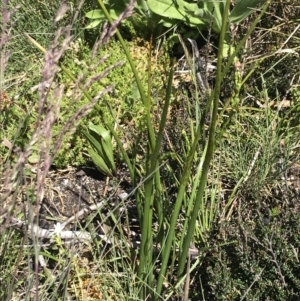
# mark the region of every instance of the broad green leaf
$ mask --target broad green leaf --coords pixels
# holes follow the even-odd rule
[[[136,5],[137,6],[143,10],[148,10],[148,8],[147,1],[143,0],[137,0]]]
[[[183,16],[179,9],[177,9],[174,5],[171,0],[148,0],[148,5],[150,9],[150,10],[159,15],[165,17],[179,19],[179,20],[183,19]]]
[[[106,19],[105,15],[102,10],[96,9],[98,10],[93,10],[87,13],[86,12],[86,17],[94,21],[92,21],[92,22],[85,27],[87,29],[92,29],[96,27],[100,24],[104,22]],[[109,11],[110,17],[114,20],[116,20],[122,12],[124,10],[118,9],[110,9]]]
[[[100,139],[97,139],[92,135],[88,132],[83,132],[85,136],[89,142],[92,148],[96,150],[98,154],[102,157],[104,157],[103,149],[101,144],[99,140]]]
[[[150,10],[158,15],[172,19],[182,20],[188,23],[196,25],[201,24],[203,24],[203,21],[199,18],[193,16],[192,13],[199,9],[198,8],[197,3],[188,3],[182,0],[148,0],[148,5],[150,9]]]
[[[174,24],[170,22],[166,21],[164,21],[163,20],[162,25],[167,28],[172,28],[170,27],[174,26]]]
[[[111,161],[113,161],[113,147],[111,141],[111,137],[109,133],[104,127],[100,125],[96,125],[90,124],[89,127],[90,131],[93,131],[96,135],[95,139],[96,138],[97,140],[97,135],[100,142],[102,148],[102,152],[103,150],[105,154],[110,160]]]
[[[136,1],[135,7],[136,11],[140,13],[141,14],[147,14],[145,15],[149,16],[149,8],[147,2],[144,0],[137,0],[137,3]]]
[[[86,17],[90,19],[105,19],[105,16],[102,10],[96,9],[98,10],[93,10],[88,12],[87,14],[86,12]]]
[[[89,133],[87,133],[87,137],[98,153],[104,160],[106,163],[111,169],[114,174],[116,170],[116,169],[114,161],[113,149],[113,145],[112,145],[110,133],[101,125],[95,125],[91,123],[90,123],[88,127],[90,131],[90,135]]]
[[[99,24],[103,23],[103,20],[102,19],[98,19],[93,21],[84,28],[86,29],[91,29],[96,28]]]
[[[211,23],[213,27],[213,31],[220,34],[222,23],[223,14],[225,6],[225,0],[214,1],[210,0],[204,0],[199,2],[199,7],[198,11],[194,12],[205,22],[207,29]]]
[[[28,162],[32,164],[35,164],[39,162],[39,160],[40,156],[38,154],[34,153],[28,157]]]
[[[90,130],[96,133],[100,136],[102,137],[106,140],[110,139],[110,135],[108,131],[101,125],[95,125],[91,123],[90,123],[88,127],[89,129]]]
[[[97,154],[93,149],[88,149],[88,152],[92,160],[100,170],[106,174],[107,174],[111,176],[113,175],[112,171],[110,169],[104,161],[102,157]]]
[[[225,7],[225,2],[227,1],[215,1],[214,4],[214,12],[213,10],[214,19],[213,28],[215,32],[220,33],[221,31],[223,16],[224,11]]]
[[[250,15],[255,9],[261,7],[265,2],[266,4],[266,0],[237,0],[230,14],[230,22],[234,23],[238,23],[242,21]]]
[[[160,15],[160,19],[158,23],[158,24],[162,24],[164,27],[171,28],[173,26],[179,25],[178,24],[178,20],[165,17],[161,16]]]
[[[103,157],[106,163],[110,166],[114,173],[115,169],[116,170],[114,162],[113,149],[111,141],[108,142],[102,139],[101,141],[100,139],[100,143],[102,147],[102,151]]]
[[[134,100],[132,101],[136,101],[140,100],[141,96],[136,83],[135,81],[132,86],[131,93],[130,97]]]

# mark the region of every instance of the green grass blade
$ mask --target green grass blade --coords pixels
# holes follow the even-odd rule
[[[160,295],[165,277],[165,275],[171,250],[171,247],[174,240],[175,235],[175,231],[178,220],[178,218],[181,208],[185,193],[186,193],[186,187],[190,176],[191,168],[198,143],[200,136],[202,130],[200,125],[199,125],[195,135],[195,139],[190,150],[186,163],[182,176],[175,204],[174,210],[172,214],[169,230],[164,250],[162,256],[162,263],[157,283],[157,288],[156,292]]]
[[[116,29],[116,35],[120,42],[124,51],[131,68],[139,90],[142,101],[144,104],[146,111],[146,117],[147,127],[149,135],[149,139],[151,148],[153,150],[155,146],[155,136],[153,127],[150,115],[150,109],[149,107],[147,98],[143,87],[138,73],[133,62],[131,55],[125,42],[123,38],[118,29]],[[102,0],[98,0],[98,2],[106,17],[110,24],[113,24],[113,21],[108,12]]]
[[[218,108],[219,98],[221,87],[222,76],[222,72],[223,49],[227,27],[229,6],[230,6],[230,0],[227,0],[224,12],[222,26],[220,36],[219,50],[218,55],[217,70],[216,85],[213,93],[211,97],[213,97],[213,104],[211,122],[209,130],[209,135],[207,145],[207,150],[204,161],[203,165],[203,169],[196,198],[195,205],[192,214],[191,219],[189,222],[188,231],[183,246],[182,252],[180,255],[179,261],[178,276],[181,277],[184,271],[185,261],[187,257],[190,244],[192,240],[194,233],[196,221],[198,214],[199,209],[202,201],[204,190],[206,186],[207,177],[210,164],[213,154],[215,146],[215,133],[217,121],[218,113]]]

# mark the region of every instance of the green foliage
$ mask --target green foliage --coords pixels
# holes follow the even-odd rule
[[[185,23],[188,27],[196,28],[200,31],[207,30],[211,28],[215,33],[220,34],[226,0],[217,1],[205,0],[192,3],[182,0],[148,0],[147,2],[143,1],[136,2],[136,14],[142,19],[144,24],[151,24],[155,23],[157,28],[161,26],[167,27],[176,26],[181,22]],[[266,0],[239,0],[236,1],[232,10],[229,15],[228,23],[239,23],[249,16],[254,10],[266,3]],[[124,11],[126,6],[130,0],[122,1],[111,0],[106,3],[110,17],[114,20],[118,18],[120,14]],[[102,9],[99,9],[87,12],[86,17],[93,21],[86,28],[94,28],[103,23],[107,19]],[[228,54],[231,36],[226,32],[224,50],[224,55]],[[135,19],[128,19],[131,21]]]
[[[14,147],[20,147],[22,150],[28,142],[34,130],[34,125],[37,120],[38,110],[37,105],[39,97],[38,92],[38,85],[41,80],[41,71],[43,64],[44,56],[34,47],[28,42],[23,33],[28,32],[43,45],[48,48],[54,37],[55,30],[60,26],[64,27],[70,24],[75,13],[73,9],[73,5],[79,5],[77,0],[71,1],[70,8],[64,18],[55,26],[54,21],[57,12],[61,4],[61,1],[52,1],[50,7],[48,2],[42,1],[37,2],[32,0],[26,1],[13,1],[8,1],[9,9],[14,12],[11,16],[12,25],[9,31],[12,38],[5,44],[5,52],[9,54],[9,59],[4,72],[4,81],[0,83],[1,91],[4,91],[10,97],[11,105],[0,112],[0,138],[2,143],[4,138],[14,144]],[[79,17],[73,24],[72,33],[78,37],[83,36],[83,29]],[[0,142],[0,157],[8,158],[8,149]],[[70,164],[67,160],[60,158],[61,164]],[[90,7],[86,3],[83,7]],[[73,160],[77,158],[71,156]],[[58,131],[56,128],[56,136]],[[1,75],[1,81],[3,80]]]
[[[136,189],[136,199],[139,217],[142,230],[142,240],[140,250],[140,261],[138,275],[143,282],[140,294],[140,299],[145,299],[148,294],[152,295],[152,299],[156,300],[162,294],[163,284],[166,279],[167,267],[170,260],[175,261],[170,248],[175,245],[179,245],[179,266],[177,272],[177,276],[180,281],[183,277],[188,253],[196,228],[202,244],[208,244],[208,238],[212,229],[217,210],[216,204],[221,195],[217,186],[211,188],[210,197],[206,193],[208,176],[214,153],[217,147],[216,132],[218,120],[223,118],[222,111],[219,115],[219,99],[221,91],[221,83],[224,76],[235,59],[236,52],[230,58],[226,68],[222,71],[223,50],[227,45],[226,34],[228,27],[228,9],[231,1],[226,1],[226,8],[221,5],[214,7],[215,15],[210,17],[214,17],[216,21],[214,31],[221,31],[216,82],[214,91],[210,94],[200,119],[193,130],[194,135],[187,155],[183,158],[184,166],[181,176],[178,180],[176,198],[172,207],[167,210],[164,204],[167,197],[164,193],[159,163],[162,137],[166,123],[166,113],[169,107],[172,76],[172,68],[171,70],[158,132],[155,136],[154,125],[149,113],[151,108],[131,57],[118,30],[117,35],[127,56],[134,74],[146,114],[145,119],[148,132],[148,145],[143,170],[145,170],[145,182],[142,189]],[[153,250],[155,242],[161,246],[161,264],[156,287],[154,283],[154,273],[153,268],[154,254]],[[189,203],[184,220],[184,225],[181,238],[174,233],[177,228],[179,214],[184,200]],[[237,106],[240,100],[239,95],[241,87],[241,78],[236,78],[235,94],[229,100],[230,104]],[[131,160],[124,155],[129,168],[134,186],[136,185],[136,160]],[[191,169],[194,164],[198,165],[197,173],[191,182],[192,192],[186,196],[186,189],[191,176]],[[112,19],[101,1],[98,1],[107,19],[112,23]],[[110,127],[110,129],[123,153],[124,151],[117,134]],[[152,227],[155,221],[159,226],[158,232],[155,238]],[[199,158],[196,154],[199,144],[204,145]],[[210,115],[209,132],[205,126],[206,117]],[[245,40],[244,38],[239,44],[237,49],[241,49]],[[201,208],[200,227],[195,227],[199,221],[199,212]],[[250,28],[246,36],[253,32],[255,24]],[[262,14],[257,17],[256,22],[261,18]],[[202,141],[202,135],[208,138]],[[163,229],[168,229],[167,234]],[[245,12],[241,18],[245,18]],[[234,115],[230,115],[230,121]],[[219,135],[220,140],[223,135]],[[222,26],[217,23],[221,22]]]
[[[43,56],[36,48],[31,46],[23,35],[24,31],[29,33],[42,45],[47,48],[51,42],[54,36],[54,33],[58,26],[64,27],[70,24],[75,13],[72,6],[77,4],[78,0],[72,0],[73,4],[70,9],[62,20],[55,26],[53,21],[62,2],[57,0],[51,2],[51,6],[47,1],[40,1],[38,6],[36,1],[30,0],[23,2],[13,0],[8,2],[10,7],[14,12],[12,16],[13,24],[11,33],[13,37],[5,46],[7,50],[12,50],[10,54],[10,62],[5,70],[12,75],[18,75],[18,77],[26,71],[26,78],[21,78],[21,82],[17,85],[20,94],[20,90],[26,92],[39,81],[39,70],[43,57]],[[73,33],[78,38],[83,36],[82,24],[80,24],[79,18],[73,23]],[[88,7],[87,3],[85,6]]]
[[[172,87],[173,69],[167,68],[169,76],[167,81],[161,67],[153,67],[156,61],[148,55],[147,47],[124,41],[118,32],[119,42],[113,40],[90,61],[90,47],[76,39],[61,61],[61,67],[67,67],[71,73],[83,79],[83,84],[120,60],[127,61],[124,65],[111,71],[108,75],[84,91],[86,98],[77,96],[83,85],[76,85],[71,77],[62,72],[55,78],[55,82],[66,85],[60,105],[60,115],[53,128],[53,140],[57,139],[62,128],[74,114],[77,108],[88,104],[97,93],[113,83],[114,92],[100,99],[95,108],[82,120],[72,135],[64,137],[62,148],[55,163],[59,166],[84,164],[86,159],[83,154],[87,152],[98,167],[109,175],[114,175],[116,171],[112,135],[129,169],[142,232],[142,242],[138,254],[138,267],[127,252],[129,248],[124,236],[120,235],[126,248],[121,250],[114,245],[110,246],[106,259],[95,255],[87,267],[96,266],[96,273],[84,270],[81,262],[80,273],[98,278],[100,265],[105,265],[105,274],[122,261],[122,279],[128,271],[133,272],[124,289],[124,280],[112,280],[111,275],[120,275],[120,265],[111,273],[105,286],[97,285],[106,291],[110,281],[117,281],[118,289],[125,291],[120,299],[165,299],[165,283],[173,293],[184,280],[189,248],[192,242],[197,244],[200,255],[192,269],[201,282],[189,296],[197,300],[298,300],[300,291],[298,250],[300,246],[299,236],[298,197],[288,190],[284,196],[275,195],[271,186],[277,185],[276,180],[284,170],[278,166],[279,158],[288,164],[299,161],[299,155],[295,152],[299,147],[299,92],[295,84],[290,91],[295,105],[285,111],[268,106],[270,97],[264,75],[259,74],[263,88],[253,92],[249,102],[249,91],[244,83],[249,74],[239,72],[231,73],[233,87],[226,81],[223,87],[220,83],[236,58],[233,54],[227,66],[222,70],[222,50],[219,54],[217,76],[213,93],[207,92],[207,98],[200,100],[198,91],[181,106],[193,112],[187,117],[190,129],[185,129],[176,137],[185,137],[179,148],[180,154],[174,154],[175,166],[172,170],[169,154],[165,152],[168,115],[173,101]],[[37,101],[39,96],[36,91],[30,91],[22,97],[16,107],[4,111],[5,121],[0,123],[7,137],[15,140],[17,146],[25,147],[32,134],[37,117]],[[182,6],[178,9],[170,8],[170,12],[186,14],[185,23],[194,18],[204,23],[213,19],[214,30],[218,31],[223,23],[221,37],[225,35],[227,19],[223,4],[199,2],[196,14],[186,10],[185,1],[176,1]],[[57,236],[54,247],[58,252],[57,257],[44,251],[44,257],[58,261],[55,273],[61,276],[52,281],[51,273],[45,269],[39,273],[52,285],[59,282],[63,286],[70,267],[69,254]],[[11,236],[1,236],[1,246],[11,242],[11,255],[1,248],[1,261],[8,267],[1,278],[8,285],[12,279],[16,245],[21,245],[20,240],[12,243]],[[250,2],[237,0],[230,16],[236,23],[251,12],[242,6]],[[126,119],[134,124],[136,128],[131,129],[130,150],[124,150],[123,139],[127,132]],[[137,1],[145,15],[148,7],[157,1]],[[159,123],[152,116],[156,109],[156,103],[160,104]],[[252,99],[263,101],[267,106],[257,108]],[[111,54],[101,66],[97,62],[106,54]],[[103,247],[96,241],[98,253],[103,255]],[[143,141],[131,137],[136,133],[141,137],[148,137]],[[179,268],[172,270],[173,263],[179,259]],[[221,94],[221,90],[225,85],[228,98]],[[277,192],[285,193],[281,186],[275,186]],[[111,219],[119,226],[119,220],[110,214]],[[267,219],[262,212],[264,207],[268,208]],[[28,190],[27,194],[31,197],[35,190]],[[127,289],[135,295],[128,298]],[[114,122],[122,126],[114,130]],[[73,259],[82,256],[80,250]],[[222,38],[219,47],[225,47]],[[177,119],[186,119],[183,113]],[[166,0],[158,2],[165,4],[170,2]],[[281,148],[283,139],[286,149]],[[90,231],[93,235],[98,228]]]
[[[122,21],[118,29],[122,31],[122,34],[130,39],[138,38],[138,37],[142,36],[146,38],[153,34],[157,36],[161,34],[161,29],[162,31],[164,25],[168,27],[175,24],[169,24],[169,25],[165,22],[166,18],[159,16],[155,14],[149,9],[147,1],[143,0],[135,1],[135,8],[134,13],[125,20]],[[129,0],[117,1],[113,0],[103,1],[109,12],[110,17],[115,21],[125,9],[129,2]],[[86,27],[86,29],[93,29],[97,27],[103,23],[107,19],[102,9],[95,9],[86,13],[86,17],[90,20],[89,24]]]
[[[264,300],[268,299],[281,301],[290,300],[298,300],[300,296],[300,287],[298,257],[297,250],[300,246],[299,235],[299,229],[300,225],[299,220],[292,211],[284,206],[280,212],[275,218],[271,218],[271,222],[266,225],[262,216],[257,215],[255,207],[259,206],[259,204],[253,204],[246,199],[242,199],[243,206],[239,212],[239,217],[233,217],[231,221],[223,224],[220,230],[221,236],[211,240],[211,244],[216,247],[209,252],[208,258],[203,261],[198,273],[201,278],[203,287],[203,294],[206,300],[223,300],[226,296],[229,300],[238,301],[243,297],[243,300]],[[226,243],[236,240],[236,243],[226,245]]]
[[[83,132],[89,143],[91,147],[87,149],[93,161],[98,168],[103,172],[108,175],[112,176],[116,174],[116,168],[114,160],[113,147],[110,135],[108,131],[104,127],[100,125],[94,125],[90,123],[88,127],[88,131]]]
[[[178,184],[177,196],[172,210],[164,210],[164,197],[160,171],[158,166],[162,137],[166,122],[166,113],[169,107],[172,78],[172,68],[171,70],[162,115],[158,133],[154,135],[154,127],[149,115],[151,107],[148,102],[131,58],[120,34],[116,33],[126,53],[136,79],[141,97],[147,114],[145,118],[148,131],[149,143],[144,167],[146,180],[143,194],[136,189],[136,198],[140,221],[142,228],[142,240],[140,250],[140,262],[138,276],[146,283],[148,287],[153,288],[154,283],[153,262],[153,247],[156,240],[162,247],[161,258],[162,262],[155,290],[156,295],[145,287],[141,288],[140,298],[144,299],[150,293],[154,301],[162,292],[163,282],[166,278],[167,267],[169,260],[173,260],[171,249],[174,244],[179,244],[180,251],[177,275],[178,279],[182,279],[190,245],[193,238],[200,208],[204,211],[200,231],[206,232],[199,235],[203,237],[210,231],[215,217],[216,207],[212,204],[216,201],[214,195],[218,194],[217,190],[212,190],[210,209],[207,201],[203,201],[210,164],[216,145],[215,134],[218,116],[218,108],[222,77],[221,67],[225,33],[227,29],[228,9],[231,2],[227,1],[222,18],[222,29],[219,47],[218,68],[215,91],[209,97],[205,109],[202,113],[201,120],[194,129],[194,136],[188,153],[183,160],[185,164]],[[185,197],[186,189],[190,179],[192,164],[199,164],[198,173],[192,183],[192,193],[189,197],[189,206],[185,218],[182,236],[178,238],[175,232],[178,221],[178,217]],[[205,145],[198,163],[194,162],[197,147],[201,142]],[[157,237],[155,240],[152,226],[156,219],[159,226]],[[206,133],[205,122],[207,114],[211,115],[211,121],[209,125],[209,133]],[[112,22],[108,12],[104,8],[103,3],[100,4],[107,18]],[[201,141],[201,132],[209,138],[205,141]],[[168,222],[168,233],[164,232],[166,219]],[[131,166],[133,162],[127,161],[127,165]],[[136,175],[132,174],[132,180],[136,179]],[[145,198],[145,203],[140,202]],[[244,41],[239,44],[240,48]],[[116,133],[112,132],[115,138]],[[207,243],[204,237],[203,242]],[[207,214],[207,210],[212,211]],[[250,28],[249,32],[254,29]]]
[[[86,13],[86,17],[91,20],[92,20],[86,27],[86,29],[91,29],[97,27],[98,25],[103,23],[106,19],[105,15],[102,10],[98,9],[94,10],[93,10]],[[129,1],[119,1],[111,5],[108,4],[109,8],[109,13],[112,19],[116,20],[119,16],[126,8],[126,6]]]
[[[181,20],[191,27],[196,26],[201,30],[210,28],[211,24],[213,29],[216,33],[220,33],[226,0],[218,1],[204,0],[197,3],[190,3],[183,0],[171,1],[173,0],[148,0],[149,8],[158,15],[173,19]],[[240,0],[236,1],[232,10],[229,15],[229,23],[239,23],[249,16],[258,5],[262,5],[265,1],[261,0],[249,1]]]
[[[0,237],[0,262],[1,260],[0,269],[1,280],[0,293],[0,300],[11,300],[14,291],[14,287],[16,284],[16,276],[20,273],[19,269],[24,268],[22,273],[26,273],[26,263],[21,261],[20,258],[17,260],[18,256],[20,256],[20,251],[19,247],[22,243],[22,238],[21,234],[16,231],[12,230],[2,231]],[[26,281],[24,276],[22,281],[20,278],[18,285],[24,285]],[[1,218],[1,225],[3,221]]]
[[[80,46],[75,52],[71,49],[67,52],[62,62],[73,74],[77,75],[81,74],[86,80],[91,77],[101,73],[110,66],[118,62],[125,62],[122,66],[114,69],[104,78],[99,81],[94,83],[87,91],[94,96],[100,91],[112,84],[113,86],[113,93],[105,96],[100,100],[95,107],[80,123],[79,127],[71,137],[66,136],[61,150],[58,155],[55,162],[56,166],[65,166],[71,162],[76,165],[85,164],[87,159],[82,153],[87,149],[84,137],[81,131],[83,126],[90,122],[94,124],[109,124],[113,125],[118,117],[121,124],[134,123],[137,129],[143,130],[144,124],[144,116],[145,112],[138,94],[136,94],[136,84],[131,72],[130,65],[126,62],[126,58],[119,42],[112,40],[109,44],[104,47],[97,55],[94,62],[95,67],[92,71],[86,66],[90,59],[91,51],[87,46],[78,41]],[[61,105],[61,122],[54,126],[54,130],[57,136],[64,122],[73,115],[78,107],[88,104],[89,100],[82,96],[76,103],[76,106],[70,105],[73,88],[73,82],[65,75],[62,72],[59,76],[61,82],[65,83],[66,87],[66,92]],[[147,60],[148,51],[147,47],[138,45],[136,41],[130,43],[126,43],[133,54],[138,71],[144,87],[147,87],[147,77],[145,61]],[[155,79],[153,82],[153,89],[160,91],[162,84],[161,77],[156,76],[162,71],[158,68],[153,73]],[[99,65],[95,62],[108,53],[109,55],[104,63]]]
[[[104,119],[106,123],[114,124],[117,117],[121,124],[134,123],[137,129],[142,129],[144,126],[144,116],[145,112],[141,104],[141,100],[136,88],[136,84],[129,65],[126,61],[125,55],[119,43],[113,40],[100,51],[96,56],[91,66],[92,70],[87,65],[91,58],[91,51],[87,44],[80,38],[71,43],[70,47],[66,52],[61,62],[77,76],[82,76],[84,82],[95,75],[100,74],[108,67],[118,62],[126,62],[122,67],[115,68],[104,78],[100,81],[94,83],[88,90],[94,97],[109,85],[113,85],[113,93],[104,97],[99,101],[94,109],[80,122],[79,126],[71,136],[67,134],[63,139],[62,147],[58,154],[54,163],[58,167],[63,167],[71,164],[75,166],[86,164],[89,158],[83,154],[87,151],[87,145],[84,137],[82,134],[82,127],[90,122],[97,124],[102,124]],[[15,146],[23,148],[29,140],[33,132],[38,116],[38,88],[27,90],[26,94],[22,93],[16,101],[18,107],[13,106],[5,111],[5,114],[1,114],[1,125],[3,129],[1,132],[1,138],[5,137],[10,141],[14,141]],[[74,84],[64,73],[59,73],[56,79],[56,81],[65,85],[64,94],[60,104],[60,113],[59,118],[52,129],[53,139],[56,139],[64,125],[74,114],[79,107],[87,105],[89,102],[85,97],[78,97],[79,93],[73,96]],[[140,45],[136,41],[127,43],[134,56],[136,65],[144,86],[147,87],[147,81],[146,64],[148,53],[148,46]],[[162,84],[161,71],[162,73],[162,66],[153,70],[153,91],[160,91]],[[106,54],[110,54],[103,64],[96,64]],[[1,144],[0,151],[3,155],[7,153],[5,146]],[[165,57],[160,57],[159,63],[163,64],[167,62]],[[38,82],[31,82],[31,85],[36,85]],[[74,103],[73,97],[79,98]]]

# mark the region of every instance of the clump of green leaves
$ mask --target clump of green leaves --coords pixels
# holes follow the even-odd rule
[[[140,96],[137,90],[136,83],[122,47],[118,41],[111,40],[111,42],[101,49],[94,60],[98,60],[105,55],[108,55],[107,59],[93,70],[88,69],[91,53],[90,49],[84,42],[79,42],[80,46],[76,48],[77,50],[70,49],[66,54],[62,62],[74,75],[82,75],[87,79],[102,72],[108,67],[118,62],[124,62],[123,65],[110,71],[108,75],[100,81],[93,84],[87,91],[92,95],[96,94],[112,84],[113,92],[104,96],[96,105],[92,111],[81,121],[79,127],[71,137],[64,137],[64,142],[55,162],[59,166],[64,166],[72,162],[73,165],[85,164],[88,158],[83,155],[87,150],[85,136],[82,131],[85,125],[90,122],[96,125],[106,123],[114,125],[116,121],[120,124],[126,126],[127,123],[133,123],[138,130],[144,128],[144,117],[145,111],[141,102]],[[88,100],[83,96],[76,102],[76,106],[70,106],[71,97],[74,85],[71,79],[61,72],[58,79],[66,85],[66,93],[61,104],[61,117],[62,121],[66,120],[73,115],[77,107],[87,104]],[[147,76],[145,64],[148,54],[148,48],[135,42],[126,42],[135,59],[135,63],[144,87],[147,87]],[[153,79],[152,86],[153,90],[159,91],[162,87],[161,74],[161,69],[157,68],[153,73]],[[55,128],[57,132],[62,125],[57,124]]]
[[[112,176],[116,174],[116,168],[114,159],[113,148],[111,137],[108,131],[101,125],[95,125],[90,123],[88,127],[88,131],[83,132],[88,141],[90,145],[88,152],[91,158],[98,168],[103,172],[108,175]]]
[[[220,35],[226,0],[215,1],[205,0],[191,3],[183,0],[151,0],[145,1],[141,0],[136,2],[135,9],[135,14],[128,20],[134,23],[136,17],[142,20],[144,24],[155,24],[156,30],[160,27],[164,27],[168,28],[175,27],[181,22],[192,28],[195,28],[200,31],[211,29],[216,33]],[[229,15],[228,23],[238,24],[249,16],[256,9],[262,6],[267,0],[236,0],[234,6]],[[110,0],[105,2],[112,20],[116,20],[124,10],[128,4],[130,0],[122,1]],[[94,28],[103,23],[107,19],[102,9],[97,9],[87,12],[86,17],[92,21],[87,26],[87,28]],[[225,37],[224,54],[227,56],[231,39],[228,32]]]
[[[146,24],[150,18],[151,12],[147,3],[145,0],[140,0],[135,3],[135,14],[127,19],[135,24],[140,19]],[[104,1],[104,3],[107,7],[111,18],[115,20],[119,17],[121,13],[123,13],[130,1],[130,0],[119,1],[113,0]],[[88,29],[94,28],[106,21],[107,19],[102,9],[96,9],[90,11],[86,13],[86,17],[91,20],[89,24],[85,27]]]
[[[143,127],[145,110],[141,104],[141,100],[129,65],[126,61],[126,57],[120,43],[114,40],[101,49],[94,59],[94,68],[90,71],[91,50],[87,44],[81,38],[73,41],[63,57],[62,62],[74,75],[81,76],[86,81],[93,76],[102,73],[105,69],[114,64],[121,61],[126,62],[121,66],[110,71],[108,75],[100,81],[94,83],[87,91],[93,96],[112,84],[113,93],[107,95],[101,99],[87,116],[81,120],[79,126],[72,135],[65,135],[63,138],[62,148],[57,155],[54,164],[59,167],[63,167],[69,165],[77,166],[86,164],[90,158],[84,154],[88,153],[86,139],[82,131],[83,127],[90,122],[94,124],[102,124],[104,120],[112,125],[118,120],[119,123],[125,125],[130,122],[134,124],[137,129]],[[22,148],[27,143],[33,132],[37,117],[38,88],[37,82],[33,82],[35,88],[31,89],[24,96],[23,93],[17,101],[18,107],[12,106],[1,116],[3,130],[2,133],[9,141],[14,141],[15,145]],[[60,103],[60,114],[58,119],[53,128],[53,138],[56,139],[66,121],[76,112],[77,108],[88,104],[88,100],[83,97],[77,98],[77,94],[74,94],[74,82],[61,72],[56,76],[56,81],[61,83],[65,86],[63,98]],[[147,77],[145,64],[148,54],[148,50],[146,46],[138,44],[138,41],[126,42],[133,54],[144,87],[147,87]],[[153,78],[152,87],[157,91],[161,90],[162,83],[161,78],[162,66],[153,70]],[[104,55],[109,55],[103,64],[97,65],[95,62],[100,60]],[[0,149],[0,153],[7,153],[5,146],[1,144]],[[77,99],[75,103],[73,99]]]

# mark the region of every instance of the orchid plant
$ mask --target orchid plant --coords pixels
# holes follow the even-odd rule
[[[182,0],[138,0],[135,5],[135,14],[147,21],[151,19],[156,19],[156,24],[169,28],[179,23],[177,22],[183,22],[188,26],[192,28],[196,28],[201,31],[205,30],[211,27],[215,33],[220,34],[223,18],[226,0],[201,0],[192,3]],[[237,24],[244,20],[252,13],[263,6],[268,0],[237,0],[229,14],[228,23],[228,28],[230,23]],[[106,2],[110,16],[113,20],[117,19],[124,10],[129,1],[130,0],[110,0]],[[106,19],[104,12],[100,9],[90,11],[85,16],[92,21],[87,25],[87,28],[94,28],[103,23]],[[228,30],[225,37],[225,42],[223,52],[223,56],[227,56],[230,48],[230,35]]]

